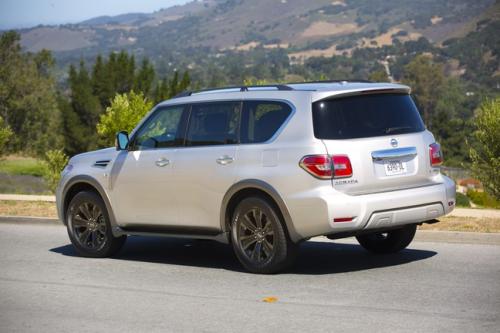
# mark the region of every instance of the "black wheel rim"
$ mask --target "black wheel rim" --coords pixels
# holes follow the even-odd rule
[[[237,230],[237,236],[240,248],[248,260],[258,263],[264,262],[270,259],[274,254],[275,249],[274,238],[274,230],[272,222],[268,216],[258,208],[254,208],[242,215]]]
[[[79,245],[89,250],[97,251],[103,248],[107,240],[107,228],[104,216],[99,206],[89,202],[85,202],[74,208],[71,213],[69,222],[75,239]]]

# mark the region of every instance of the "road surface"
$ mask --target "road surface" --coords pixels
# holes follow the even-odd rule
[[[375,256],[366,253],[352,239],[333,242],[320,238],[303,244],[297,264],[289,273],[270,276],[254,275],[243,272],[228,246],[212,242],[138,237],[129,238],[122,252],[114,259],[87,259],[76,256],[68,240],[64,227],[57,225],[33,225],[0,223],[0,332],[143,332],[288,332],[297,331],[320,332],[345,331],[368,332],[497,332],[500,325],[500,246],[492,245],[414,242],[409,249],[397,255]],[[276,297],[275,303],[262,302],[265,297]]]

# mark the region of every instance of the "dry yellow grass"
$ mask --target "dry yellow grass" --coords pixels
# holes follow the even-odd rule
[[[377,36],[371,39],[366,38],[362,38],[361,43],[362,47],[374,48],[382,46],[388,46],[392,45],[393,35],[404,29],[394,27],[385,33]],[[411,40],[416,40],[422,36],[420,33],[415,32],[411,32],[407,35],[398,37],[399,41],[405,42]],[[374,42],[377,44],[370,44]]]
[[[307,29],[302,32],[302,37],[309,37],[332,36],[353,33],[359,31],[360,27],[354,23],[331,23],[323,21],[319,21],[311,24]]]
[[[482,218],[446,216],[438,219],[441,222],[433,224],[425,224],[419,227],[420,230],[451,231],[474,232],[496,233],[500,232],[500,218]]]
[[[1,200],[0,203],[0,215],[7,216],[26,216],[45,217],[56,218],[57,216],[56,206],[54,202],[32,201],[5,201]]]
[[[348,55],[349,54],[351,53],[352,49],[344,50],[336,50],[336,44],[335,44],[330,47],[326,49],[323,50],[319,49],[314,49],[302,51],[297,52],[289,54],[289,58],[292,59],[292,58],[296,59],[300,62],[302,62],[307,59],[313,57],[330,57],[334,55],[340,55],[344,53],[345,51]]]

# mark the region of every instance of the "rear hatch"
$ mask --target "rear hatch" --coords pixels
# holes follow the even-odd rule
[[[325,145],[329,155],[348,155],[352,168],[352,176],[344,178],[337,178],[332,180],[332,184],[336,189],[352,195],[373,193],[417,187],[432,184],[433,170],[430,165],[429,154],[429,145],[434,141],[431,133],[426,130],[418,111],[410,96],[405,93],[373,93],[328,98],[313,103],[313,111],[314,133],[317,138],[322,140]]]

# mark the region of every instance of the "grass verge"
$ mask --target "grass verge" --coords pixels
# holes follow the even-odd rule
[[[500,231],[500,218],[492,218],[482,217],[484,218],[466,217],[446,216],[438,219],[441,222],[433,224],[424,224],[421,226],[419,226],[419,230],[449,231],[470,232],[499,233]]]
[[[57,218],[57,213],[56,206],[54,202],[33,201],[14,201],[0,200],[0,215],[9,216],[27,216],[42,217]]]
[[[0,160],[0,173],[3,173],[11,175],[27,175],[39,177],[43,175],[44,170],[44,166],[42,162],[36,158],[15,156],[9,156]]]

